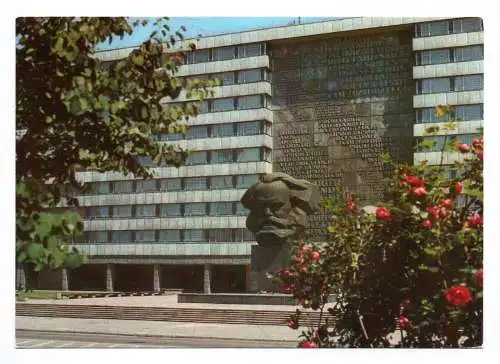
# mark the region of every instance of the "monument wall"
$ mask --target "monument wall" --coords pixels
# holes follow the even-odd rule
[[[410,29],[374,35],[348,36],[302,42],[298,41],[272,44],[271,51],[274,118],[273,133],[273,171],[288,173],[294,177],[306,179],[319,187],[322,197],[335,196],[335,187],[340,186],[345,191],[356,193],[363,204],[371,204],[384,199],[384,187],[382,179],[389,172],[380,157],[382,152],[389,153],[394,160],[411,162],[413,158],[412,139],[413,110],[412,99],[414,92],[412,73],[413,61]],[[310,217],[308,230],[314,240],[323,240],[330,217],[325,210]]]

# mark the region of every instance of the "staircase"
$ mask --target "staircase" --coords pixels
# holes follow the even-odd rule
[[[29,303],[16,303],[16,316],[80,318],[85,319],[108,319],[177,322],[233,324],[256,325],[285,325],[294,311],[226,309],[171,308],[161,307],[142,307],[120,306],[89,305],[39,304]],[[305,324],[310,320],[319,321],[319,312],[303,312],[301,316],[301,322]]]

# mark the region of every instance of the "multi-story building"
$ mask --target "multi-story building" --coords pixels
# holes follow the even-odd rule
[[[216,77],[223,83],[214,89],[214,96],[202,103],[202,113],[188,122],[191,127],[186,134],[156,135],[159,143],[177,143],[192,151],[185,166],[179,168],[154,166],[158,176],[155,180],[138,180],[115,173],[78,172],[78,177],[89,185],[89,194],[80,196],[80,205],[84,207],[85,233],[83,240],[73,245],[89,256],[88,264],[70,272],[43,273],[41,283],[59,288],[103,290],[159,290],[163,288],[179,288],[210,292],[245,291],[248,287],[251,245],[256,243],[252,235],[245,227],[246,211],[239,201],[243,193],[265,173],[282,171],[317,184],[325,197],[334,193],[335,185],[356,192],[365,203],[380,200],[383,187],[381,179],[387,171],[380,159],[380,152],[387,151],[397,160],[408,162],[426,160],[433,164],[440,161],[438,149],[413,151],[414,137],[423,137],[425,127],[444,121],[435,116],[434,107],[439,104],[454,105],[458,122],[457,138],[469,141],[483,122],[483,24],[479,18],[349,18],[323,22],[287,26],[206,37],[197,41],[197,51],[185,52],[185,64],[180,68],[178,77]],[[310,219],[312,238],[322,239],[329,217],[325,211]],[[100,52],[97,57],[109,62],[125,57],[132,49],[118,49]],[[446,164],[461,156],[450,152],[443,159]],[[186,102],[186,95],[182,94],[173,102]],[[432,136],[439,141],[443,136]]]

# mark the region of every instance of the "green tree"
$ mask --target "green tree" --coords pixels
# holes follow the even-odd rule
[[[61,267],[74,268],[82,263],[82,256],[66,245],[74,236],[82,234],[83,224],[76,209],[60,213],[54,211],[62,202],[71,207],[78,208],[78,201],[73,197],[83,186],[76,178],[76,170],[115,171],[141,178],[152,178],[153,173],[139,163],[138,156],[147,156],[160,165],[181,166],[188,153],[172,145],[161,145],[152,138],[154,133],[185,132],[187,119],[198,114],[199,101],[210,94],[214,81],[192,81],[188,83],[175,75],[183,61],[183,52],[164,52],[183,40],[184,27],[174,32],[168,27],[168,18],[160,18],[154,22],[155,32],[124,59],[108,64],[96,58],[96,47],[106,41],[132,34],[137,27],[146,26],[149,21],[124,18],[41,18],[17,18],[16,23],[16,69],[17,75],[16,96],[16,256],[18,263],[36,271]],[[166,100],[177,98],[183,88],[194,101],[175,105],[164,104]],[[189,49],[194,50],[194,44],[188,44]]]

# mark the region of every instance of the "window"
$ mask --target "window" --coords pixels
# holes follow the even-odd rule
[[[250,121],[252,122],[248,122],[238,123],[236,124],[237,132],[236,131],[237,136],[241,136],[256,135],[261,134],[261,122],[259,121]]]
[[[245,216],[249,214],[250,210],[245,207],[240,203],[242,202],[238,202],[236,206],[236,215],[245,215]]]
[[[415,110],[416,116],[416,122],[419,123],[425,123],[444,122],[451,118],[447,115],[444,115],[440,117],[439,118],[436,114],[436,110],[433,106],[429,108],[425,108],[417,109]]]
[[[181,231],[179,230],[159,230],[159,241],[162,242],[180,242],[181,240]]]
[[[216,124],[212,126],[211,135],[213,137],[229,137],[234,135],[234,133],[233,124],[227,123],[223,124]]]
[[[248,44],[240,46],[238,46],[238,58],[242,58],[259,56],[263,54],[261,48],[262,48],[260,43],[255,43],[253,44]]]
[[[255,238],[254,233],[247,229],[235,229],[236,234],[235,241],[255,241]]]
[[[211,162],[214,163],[232,163],[233,161],[233,150],[227,149],[229,150],[215,150],[211,152]]]
[[[248,175],[238,175],[236,179],[236,188],[248,188],[255,184],[255,183],[259,182],[259,177],[261,176],[257,175],[250,174]]]
[[[212,75],[213,80],[214,79],[218,79],[220,81],[220,85],[222,86],[233,85],[235,82],[235,73],[233,72],[223,72],[225,73],[220,73]]]
[[[482,120],[483,118],[483,105],[481,104],[477,104],[475,105],[464,105],[455,107],[455,118],[458,120],[463,121],[478,120]]]
[[[178,217],[182,216],[181,204],[177,203],[172,203],[174,204],[164,204],[160,205],[160,216],[163,217]]]
[[[263,103],[263,97],[260,95],[250,95],[252,96],[247,96],[239,97],[238,100],[238,110],[252,109],[256,108],[260,108],[264,106]]]
[[[443,148],[445,137],[443,136],[430,136],[432,137],[427,137],[421,138],[421,142],[425,142],[426,144],[430,143],[434,143],[431,145],[425,145],[425,146],[419,143],[417,150],[420,152],[440,152]],[[447,142],[451,141],[454,137],[447,137]]]
[[[160,180],[160,190],[163,191],[180,191],[182,188],[182,182],[181,178],[174,178],[172,179],[164,179]]]
[[[186,139],[208,138],[208,126],[192,126],[187,130],[186,135]]]
[[[480,60],[484,59],[484,49],[483,45],[479,45],[475,46],[472,46],[455,48],[454,51],[454,58],[455,62],[459,62],[470,61]]]
[[[193,59],[194,63],[200,63],[209,62],[210,60],[210,54],[209,49],[205,49],[201,50],[197,50],[193,52]]]
[[[205,177],[196,177],[192,178],[185,178],[184,183],[184,189],[187,190],[205,190],[208,188],[207,183],[207,178]]]
[[[157,189],[157,180],[153,179],[149,179],[151,180],[137,180],[136,183],[136,192],[147,192],[156,191]]]
[[[95,183],[91,183],[89,187],[90,188],[89,191],[91,194],[107,194],[111,192],[110,189],[110,182],[99,182]]]
[[[478,75],[456,76],[454,84],[454,91],[462,91],[483,90],[483,74],[476,74]]]
[[[483,26],[482,21],[480,18],[465,18],[461,19],[457,19],[452,21],[453,27],[452,25],[453,31],[453,33],[459,33],[476,32],[481,31],[483,30]]]
[[[206,240],[205,237],[204,230],[200,229],[190,229],[188,230],[184,230],[184,241],[187,242],[202,242]]]
[[[154,138],[158,141],[174,141],[181,140],[185,137],[184,136],[182,133],[169,133],[165,134],[157,134]]]
[[[156,205],[136,205],[135,208],[135,217],[141,218],[144,217],[155,217],[156,215]]]
[[[113,217],[120,218],[128,218],[132,217],[132,206],[128,205],[120,206],[122,205],[118,206],[113,206]]]
[[[228,229],[212,229],[208,230],[208,237],[209,241],[214,242],[229,242],[233,241],[233,237],[232,230]]]
[[[267,135],[272,136],[272,124],[270,122],[266,121],[263,124],[264,128],[263,133]]]
[[[213,61],[219,61],[230,60],[235,58],[235,48],[233,47],[221,47],[213,49]]]
[[[111,234],[111,241],[114,243],[130,243],[132,240],[132,231],[112,231]]]
[[[260,161],[260,149],[258,148],[249,148],[245,149],[241,149],[237,150],[237,162],[253,162]]]
[[[478,140],[480,136],[476,134],[466,134],[462,135],[458,135],[457,138],[458,143],[465,143],[469,145],[471,145],[474,138],[478,138]]]
[[[272,150],[268,148],[264,147],[262,153],[262,160],[266,161],[267,162],[272,162]]]
[[[242,84],[243,83],[248,83],[257,82],[262,80],[262,71],[259,69],[254,69],[252,70],[247,70],[238,72],[238,83]]]
[[[233,98],[224,98],[222,99],[217,99],[213,100],[212,105],[212,112],[221,112],[234,110],[234,102]]]
[[[108,242],[108,232],[106,231],[88,231],[90,232],[85,232],[85,241],[91,243],[103,243]]]
[[[110,207],[108,206],[93,206],[88,209],[88,216],[92,218],[106,218],[110,217]]]
[[[206,203],[186,203],[184,206],[184,216],[205,216],[206,214]]]
[[[115,181],[113,185],[113,192],[116,193],[132,193],[133,191],[133,181]]]
[[[451,62],[451,53],[449,49],[441,49],[439,50],[421,51],[416,54],[417,65],[427,65],[447,63]]]
[[[215,177],[211,177],[211,180],[210,185],[211,189],[226,189],[233,188],[233,180],[232,176],[213,176]]]
[[[155,231],[153,230],[138,230],[140,231],[135,231],[135,241],[140,242],[152,242],[156,241]]]
[[[213,202],[209,204],[210,206],[210,210],[209,214],[212,216],[232,215],[232,202]]]
[[[416,27],[416,37],[438,36],[442,35],[446,35],[450,33],[450,28],[449,21],[439,21],[437,22],[432,22],[417,24]]]
[[[207,164],[208,162],[208,155],[206,151],[198,151],[196,152],[191,152],[186,159],[185,165],[194,165]]]
[[[417,94],[425,94],[434,93],[449,92],[451,89],[451,78],[435,78],[433,79],[423,79],[417,81]]]
[[[210,112],[209,103],[207,100],[205,100],[200,103],[199,104],[199,108],[198,112],[201,114],[207,113]]]

